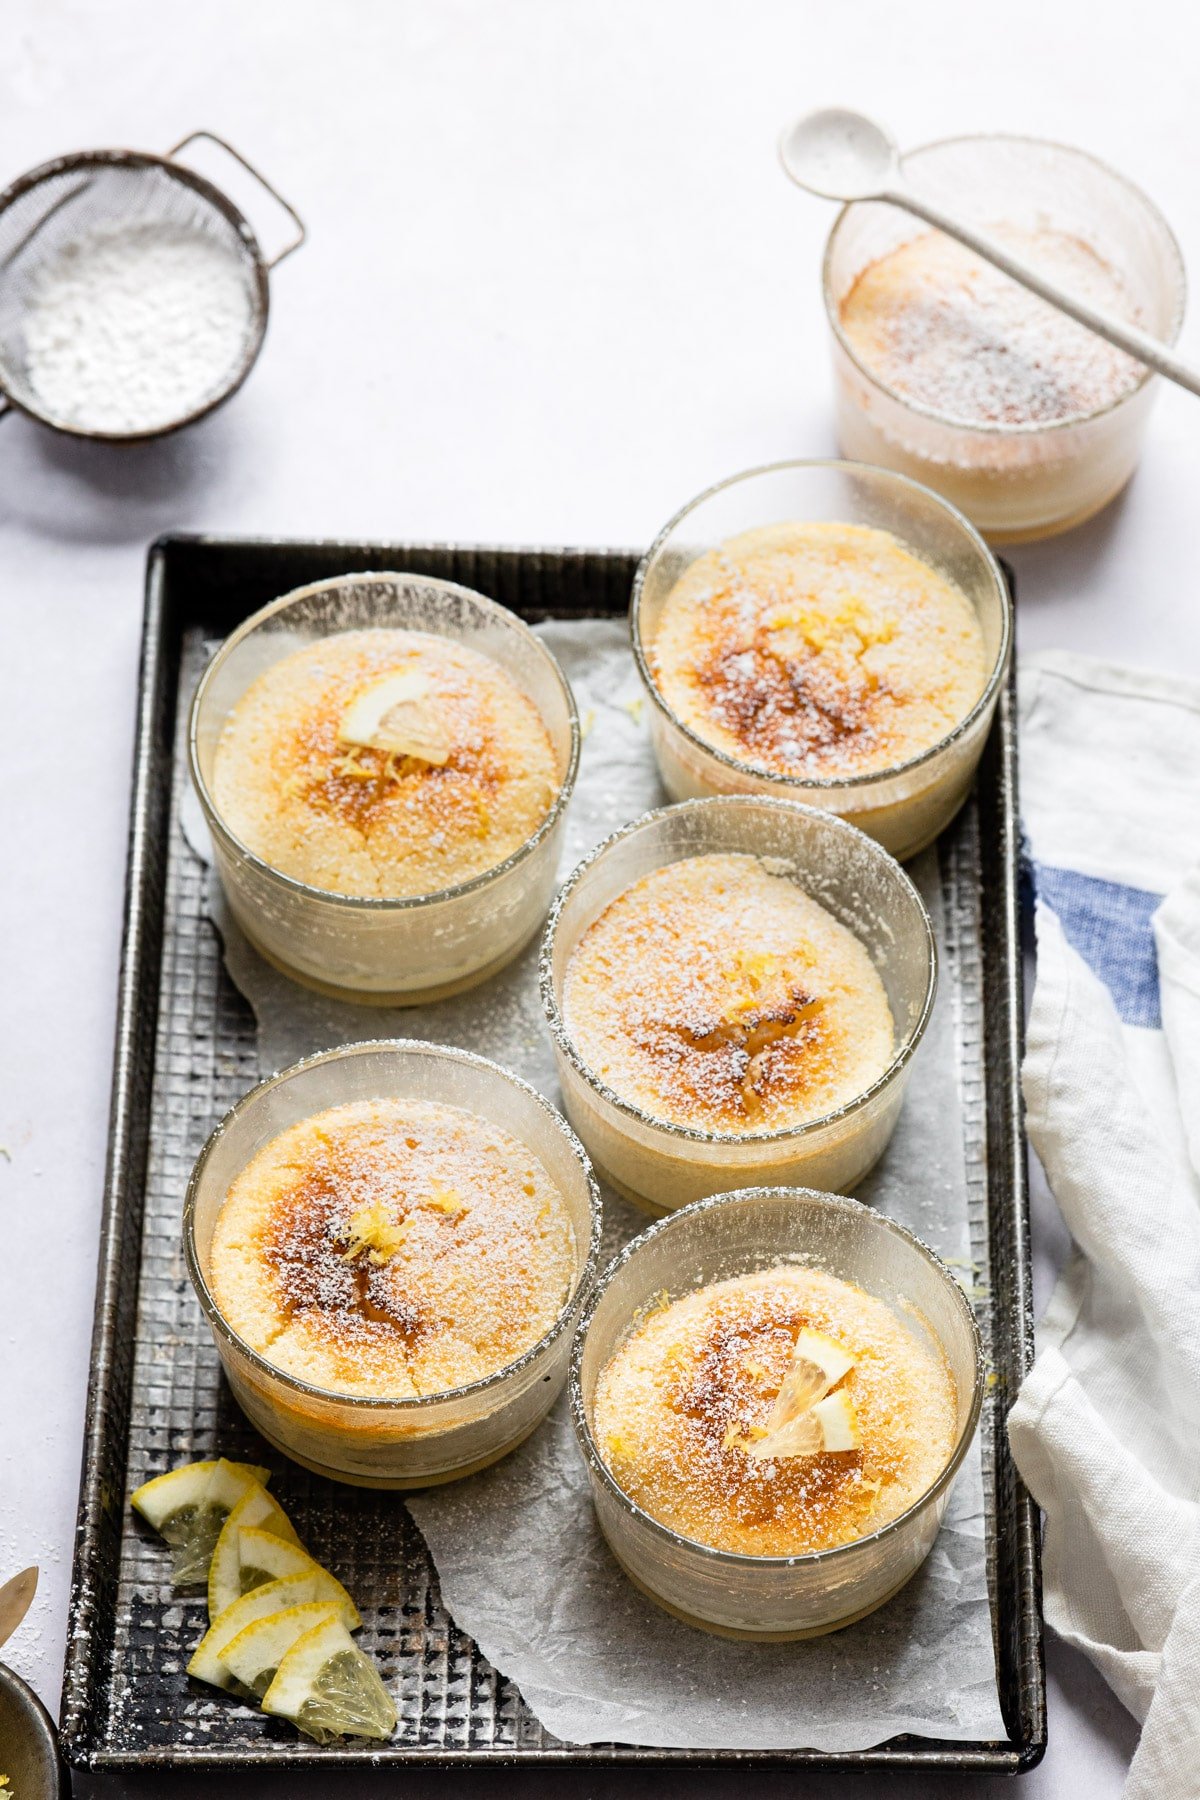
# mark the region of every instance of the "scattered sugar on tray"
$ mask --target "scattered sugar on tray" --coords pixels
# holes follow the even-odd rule
[[[985,685],[983,636],[970,603],[958,588],[884,530],[833,523],[782,523],[746,531],[696,559],[669,593],[650,652],[655,681],[677,716],[703,739],[739,760],[791,777],[823,778],[860,775],[902,764],[943,739],[969,711]]]
[[[839,306],[841,324],[857,356],[885,385],[945,417],[970,425],[1045,426],[1099,411],[1136,387],[1144,372],[1139,364],[960,245],[937,232],[925,232],[865,267]],[[993,236],[1080,298],[1131,323],[1143,323],[1142,313],[1117,271],[1090,245],[1066,232],[1045,227],[1027,231],[1002,222],[989,227]]]
[[[568,963],[563,996],[565,1026],[589,1068],[616,1093],[656,1117],[694,1128],[735,1133],[780,1128],[820,1116],[860,1094],[888,1067],[894,1044],[894,1025],[881,980],[859,940],[785,876],[769,874],[755,857],[733,854],[697,856],[653,872],[623,891],[585,932]]]
[[[43,269],[31,295],[24,325],[28,382],[51,417],[70,425],[118,434],[135,434],[173,424],[203,404],[223,386],[242,357],[252,321],[252,297],[243,266],[228,248],[204,233],[183,226],[142,222],[101,224],[67,244]]]
[[[749,1554],[800,1554],[854,1539],[904,1510],[936,1480],[953,1447],[956,1396],[949,1371],[930,1345],[905,1327],[881,1301],[820,1271],[784,1266],[711,1285],[643,1318],[601,1373],[592,1410],[597,1443],[625,1491],[656,1518],[698,1541]],[[764,1429],[802,1329],[826,1331],[854,1354],[854,1367],[844,1379],[858,1416],[863,1443],[858,1451],[755,1462],[744,1453],[747,1440]]]
[[[212,1249],[212,1280],[217,1303],[233,1328],[277,1366],[339,1392],[406,1396],[447,1390],[496,1371],[537,1342],[557,1317],[574,1276],[573,1236],[563,1197],[540,1163],[513,1137],[471,1114],[432,1103],[381,1100],[350,1103],[305,1120],[268,1144],[234,1183],[217,1222]]]

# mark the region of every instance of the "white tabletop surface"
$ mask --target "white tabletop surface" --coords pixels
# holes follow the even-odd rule
[[[547,0],[199,0],[184,9],[153,0],[9,0],[0,23],[0,183],[61,150],[107,144],[163,149],[196,125],[225,132],[301,205],[311,242],[277,273],[266,352],[242,394],[208,422],[160,445],[122,451],[61,441],[17,417],[0,423],[0,746],[5,852],[0,891],[0,1575],[37,1560],[44,1576],[33,1616],[6,1654],[56,1708],[61,1667],[105,1149],[143,561],[148,540],[172,527],[246,533],[642,545],[679,503],[714,479],[753,463],[833,451],[817,263],[830,212],[789,188],[774,162],[776,129],[796,110],[837,99],[878,110],[904,142],[989,127],[1076,140],[1122,167],[1156,196],[1200,269],[1200,164],[1194,78],[1200,27],[1182,8],[1147,0],[1135,10],[1139,42],[1161,31],[1171,46],[1150,58],[1090,0],[1012,0],[1003,10],[951,1],[615,0],[594,7]],[[1082,532],[1017,553],[1022,648],[1057,646],[1185,672],[1200,666],[1200,632],[1189,563],[1196,554],[1197,402],[1171,391],[1161,396],[1141,469],[1126,496]],[[1133,1724],[1085,1662],[1050,1643],[1050,1753],[1023,1791],[1060,1800],[1116,1795],[1136,1738]],[[583,1780],[492,1777],[460,1788],[497,1793],[649,1794],[650,1782],[605,1774]],[[396,1784],[238,1780],[238,1796],[372,1795]],[[884,1774],[838,1785],[846,1796],[917,1795],[927,1784]],[[106,1793],[199,1793],[198,1783],[161,1780],[96,1788]],[[1044,1197],[1038,1204],[1043,1286],[1059,1242]],[[733,1792],[717,1775],[670,1778],[673,1795]],[[826,1783],[763,1777],[761,1795],[827,1793]],[[269,241],[279,221],[231,180]],[[406,1793],[449,1792],[444,1780],[404,1778]],[[961,1779],[955,1793],[993,1792],[998,1782]]]

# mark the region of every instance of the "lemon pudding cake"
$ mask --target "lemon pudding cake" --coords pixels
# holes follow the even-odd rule
[[[797,1556],[853,1542],[903,1514],[927,1493],[952,1457],[958,1431],[955,1381],[943,1357],[879,1299],[823,1271],[786,1265],[714,1283],[647,1312],[599,1373],[592,1408],[592,1432],[601,1457],[628,1498],[672,1531],[709,1547],[752,1556]]]
[[[574,1236],[564,1197],[539,1160],[513,1136],[471,1112],[444,1103],[378,1098],[337,1105],[295,1124],[265,1145],[231,1184],[212,1233],[209,1279],[213,1300],[228,1326],[275,1368],[334,1394],[402,1399],[445,1393],[499,1372],[540,1341],[556,1322],[573,1285],[576,1267]]]
[[[958,726],[978,700],[988,679],[983,639],[974,608],[961,590],[887,531],[868,526],[829,522],[783,523],[754,527],[721,543],[694,560],[668,593],[649,654],[650,671],[663,699],[678,720],[709,746],[756,770],[801,781],[856,778],[890,770],[930,751]]]
[[[546,725],[532,701],[497,663],[460,641],[410,629],[378,628],[336,632],[281,659],[255,680],[232,709],[217,745],[212,782],[214,805],[228,829],[273,869],[331,894],[399,899],[438,893],[496,868],[533,836],[551,809],[562,780]]]
[[[581,936],[567,967],[563,990],[564,1026],[592,1075],[619,1098],[659,1121],[731,1136],[780,1130],[826,1115],[864,1093],[888,1068],[894,1051],[894,1023],[883,984],[862,942],[802,890],[749,854],[713,852],[655,869],[619,894]]]
[[[839,319],[848,344],[863,365],[892,391],[946,418],[968,425],[1021,427],[1054,425],[1105,410],[1137,387],[1145,375],[1141,365],[944,234],[931,230],[908,240],[865,266],[839,304]],[[1142,313],[1117,269],[1077,235],[1045,226],[1030,230],[998,222],[988,233],[1015,255],[1082,300],[1127,323],[1145,324]]]

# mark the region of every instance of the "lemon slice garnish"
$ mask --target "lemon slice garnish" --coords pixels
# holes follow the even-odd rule
[[[857,1450],[862,1444],[854,1403],[846,1389],[820,1400],[783,1426],[746,1445],[746,1453],[753,1462]]]
[[[855,1366],[855,1359],[839,1341],[822,1332],[805,1328],[798,1334],[792,1360],[768,1420],[766,1432],[747,1448],[751,1460],[764,1461],[779,1457],[806,1456],[858,1448],[861,1443],[853,1401],[844,1389],[832,1395],[829,1390]]]
[[[324,1601],[335,1607],[339,1617],[349,1629],[355,1629],[362,1621],[347,1592],[331,1574],[309,1559],[310,1566],[302,1573],[266,1583],[253,1589],[224,1610],[210,1626],[188,1664],[188,1675],[226,1689],[236,1680],[223,1662],[223,1648],[251,1623],[286,1608],[315,1601]]]
[[[273,1533],[276,1540],[286,1540],[297,1546],[299,1538],[279,1503],[256,1483],[241,1498],[227,1515],[215,1544],[208,1573],[208,1606],[210,1620],[214,1619],[252,1584],[243,1579],[241,1568],[240,1533],[243,1527],[258,1527],[265,1533]],[[298,1571],[291,1569],[271,1569],[262,1579]]]
[[[392,673],[358,690],[342,717],[337,734],[341,744],[381,750],[392,755],[415,757],[439,767],[449,761],[454,742],[444,719],[439,714],[427,679],[415,668]]]
[[[305,1572],[312,1559],[294,1539],[282,1539],[269,1528],[241,1527],[238,1532],[239,1570],[239,1597],[270,1580],[281,1579]]]
[[[285,1654],[263,1698],[263,1711],[289,1719],[308,1735],[323,1744],[345,1735],[380,1740],[391,1736],[397,1725],[396,1709],[373,1663],[354,1643],[340,1618],[329,1619],[300,1636]]]
[[[143,1484],[131,1497],[131,1504],[166,1541],[173,1550],[173,1580],[178,1587],[204,1582],[221,1527],[238,1500],[255,1486],[264,1487],[270,1476],[268,1470],[223,1459],[186,1465]]]
[[[854,1359],[837,1340],[815,1330],[805,1329],[798,1334],[791,1364],[782,1384],[768,1423],[768,1432],[775,1433],[812,1408],[854,1365]]]
[[[326,1620],[338,1618],[337,1609],[327,1601],[315,1601],[289,1607],[255,1621],[243,1629],[222,1650],[222,1661],[240,1686],[260,1700],[269,1687],[283,1657],[299,1636]]]

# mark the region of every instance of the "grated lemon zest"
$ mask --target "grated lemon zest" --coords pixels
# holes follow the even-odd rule
[[[449,1216],[453,1216],[465,1210],[465,1204],[455,1189],[439,1188],[423,1203],[429,1207]]]
[[[360,1207],[351,1215],[347,1228],[348,1246],[341,1256],[342,1261],[352,1261],[365,1251],[373,1265],[380,1266],[386,1264],[397,1252],[408,1233],[409,1225],[407,1221],[396,1224],[391,1218],[383,1202],[377,1201]]]

